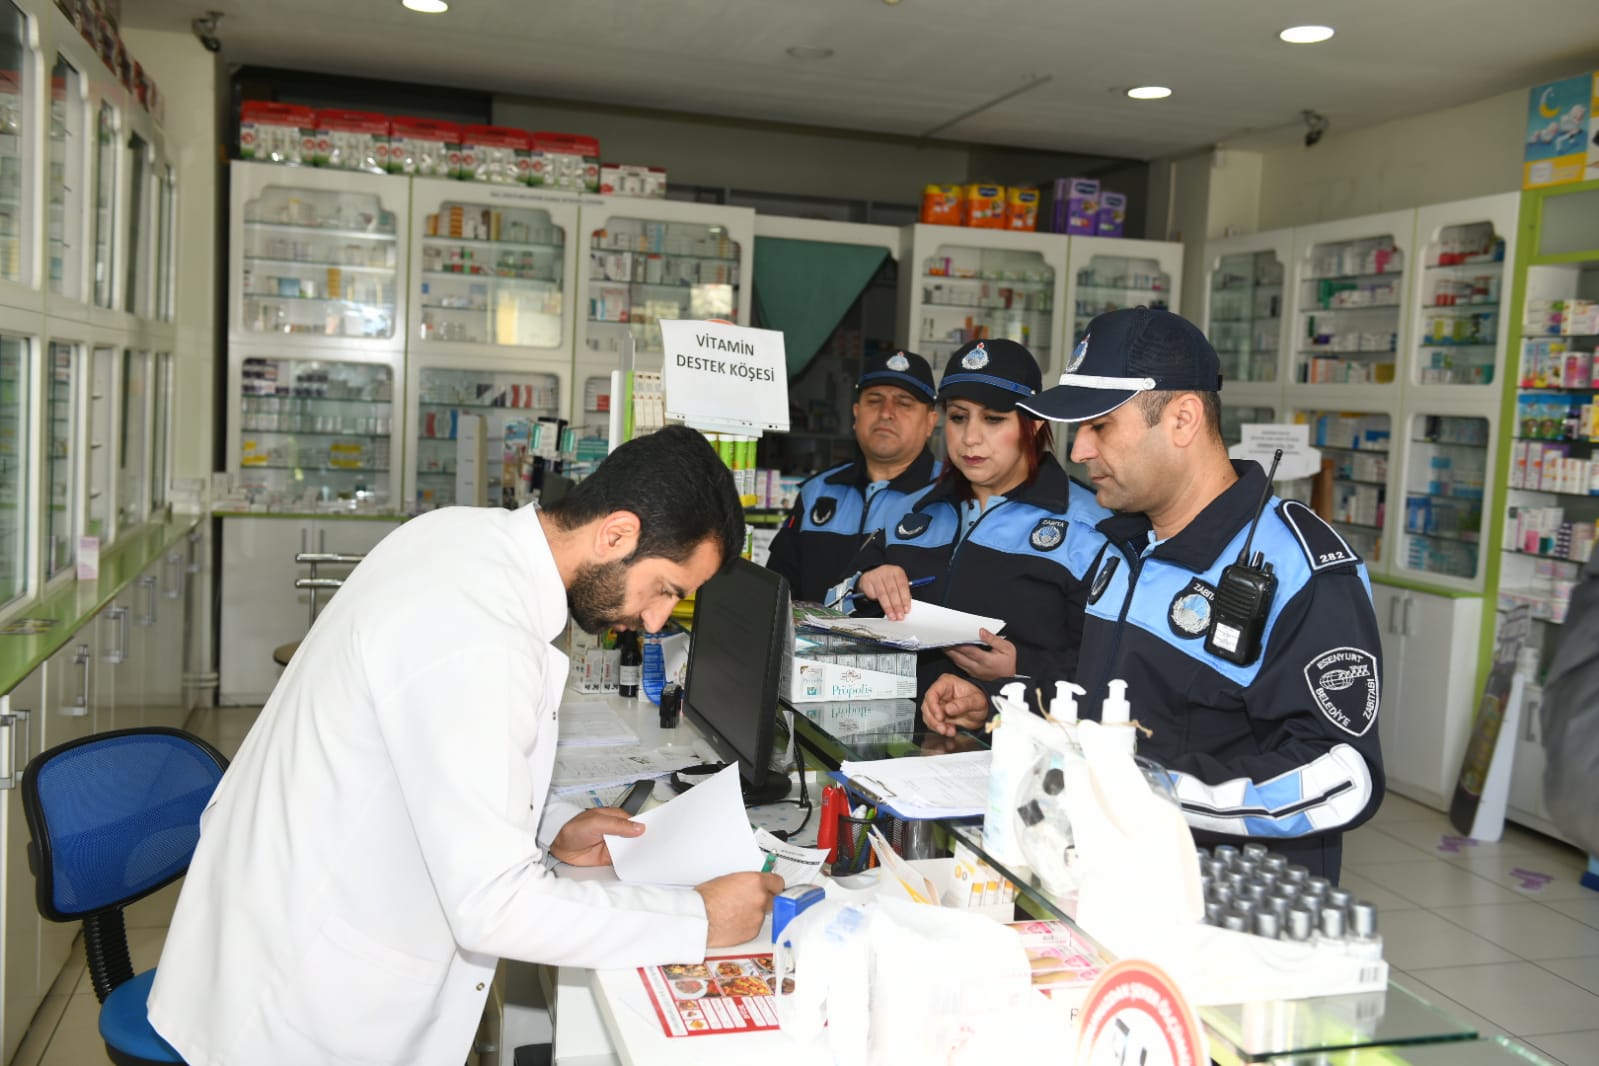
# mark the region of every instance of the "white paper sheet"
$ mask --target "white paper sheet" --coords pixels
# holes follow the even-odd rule
[[[644,812],[633,819],[646,825],[646,832],[637,838],[609,837],[607,843],[617,877],[624,882],[676,886],[693,886],[729,873],[760,870],[766,857],[756,844],[745,813],[736,765],[730,765],[667,803]]]
[[[559,717],[558,747],[574,748],[638,744],[638,737],[613,708],[603,701],[566,701],[560,706]]]
[[[923,650],[980,643],[979,628],[995,633],[1001,632],[1006,624],[1004,620],[957,611],[934,603],[914,601],[904,620],[896,621],[879,618],[808,618],[806,625],[835,631],[910,650]]]
[[[780,840],[764,828],[756,828],[754,837],[756,845],[764,854],[775,858],[770,871],[783,877],[786,888],[801,885],[815,884],[819,881],[821,868],[827,857],[827,850],[807,848]]]
[[[602,790],[644,778],[661,777],[696,761],[691,752],[666,752],[634,746],[597,749],[557,749],[552,775],[551,794],[558,796],[591,790]]]
[[[986,810],[992,751],[984,750],[923,757],[912,757],[840,763],[840,771],[854,787],[895,814],[908,818],[966,817],[983,814]]]

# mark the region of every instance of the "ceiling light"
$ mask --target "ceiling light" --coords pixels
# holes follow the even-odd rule
[[[1151,85],[1131,88],[1125,91],[1128,97],[1138,100],[1155,100],[1167,98],[1172,95],[1172,90],[1164,86]]]
[[[401,0],[403,6],[412,11],[427,14],[436,14],[448,12],[449,6],[446,0]]]
[[[829,58],[834,55],[834,51],[829,48],[813,46],[792,46],[786,49],[786,54],[793,58],[801,60],[820,60]]]
[[[1323,42],[1333,37],[1335,32],[1332,27],[1320,25],[1303,25],[1286,28],[1278,35],[1282,41],[1293,44],[1311,44]]]

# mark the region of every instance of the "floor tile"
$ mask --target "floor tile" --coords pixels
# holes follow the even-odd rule
[[[1416,908],[1417,904],[1388,888],[1377,883],[1364,874],[1364,870],[1358,871],[1345,867],[1340,877],[1339,886],[1354,893],[1357,898],[1375,904],[1382,913]]]
[[[1440,856],[1443,860],[1509,889],[1525,899],[1545,902],[1599,896],[1579,883],[1582,869],[1565,865],[1559,860],[1547,855],[1507,855],[1491,853],[1476,854],[1469,853],[1458,857]],[[1526,877],[1526,873],[1542,875],[1545,879],[1532,880]]]
[[[106,1061],[105,1045],[98,1033],[99,1004],[93,994],[80,994],[71,996],[56,1031],[38,1066],[81,1066],[85,1064]]]
[[[1459,1021],[1474,1027],[1480,1038],[1488,1038],[1506,1033],[1505,1028],[1476,1013],[1429,985],[1413,973],[1390,971],[1390,981],[1407,989],[1423,1000],[1443,1010]]]
[[[1589,1030],[1554,1034],[1534,1035],[1523,1038],[1524,1042],[1567,1066],[1583,1066],[1599,1061],[1599,1030]]]
[[[1426,861],[1368,864],[1360,867],[1361,876],[1422,907],[1463,906],[1476,904],[1513,903],[1522,901],[1515,893],[1456,865],[1435,859]]]
[[[1538,961],[1541,967],[1559,975],[1593,993],[1599,994],[1599,957],[1582,957],[1544,960]],[[1595,1058],[1599,1060],[1599,1044],[1595,1044]]]
[[[1593,1026],[1594,1019],[1599,1017],[1599,997],[1529,962],[1513,963],[1410,970],[1413,977],[1512,1034],[1567,1032]]]
[[[1519,961],[1515,955],[1430,912],[1406,910],[1401,921],[1383,923],[1384,956],[1391,965],[1412,973],[1422,969],[1444,967],[1459,967]]]
[[[1567,900],[1550,900],[1545,902],[1550,908],[1595,928],[1599,928],[1599,894],[1590,890],[1586,890],[1585,896]]]
[[[1511,856],[1536,857],[1543,865],[1564,869],[1581,869],[1586,867],[1586,856],[1569,845],[1508,824],[1501,839],[1497,841],[1477,841],[1450,846],[1444,838],[1464,839],[1462,834],[1447,822],[1408,821],[1383,826],[1381,831],[1397,839],[1449,861],[1465,861],[1474,856]]]
[[[68,1002],[72,997],[66,994],[52,994],[45,997],[31,1022],[12,1060],[11,1066],[38,1066],[54,1037]]]
[[[1407,822],[1442,820],[1447,823],[1447,814],[1392,792],[1387,792],[1378,810],[1370,820],[1371,824],[1381,826]]]
[[[1537,903],[1519,903],[1437,908],[1435,914],[1525,959],[1532,960],[1599,956],[1599,931]]]
[[[1366,825],[1344,836],[1343,857],[1345,862],[1358,867],[1372,863],[1406,861],[1414,861],[1433,857],[1430,853],[1403,842],[1374,826]]]

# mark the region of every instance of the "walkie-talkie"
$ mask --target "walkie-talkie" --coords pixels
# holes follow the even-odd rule
[[[1211,620],[1204,646],[1209,653],[1238,665],[1247,665],[1259,657],[1261,639],[1277,584],[1271,563],[1265,561],[1262,552],[1250,558],[1252,540],[1272,491],[1273,479],[1283,453],[1277,449],[1255,514],[1238,559],[1223,570],[1212,606]]]

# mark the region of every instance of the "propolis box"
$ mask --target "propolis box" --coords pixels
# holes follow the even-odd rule
[[[913,699],[916,691],[916,657],[914,653],[843,634],[802,627],[807,618],[818,616],[838,618],[840,614],[815,605],[796,605],[794,611],[795,627],[793,656],[789,672],[788,703],[806,703],[848,700]]]

